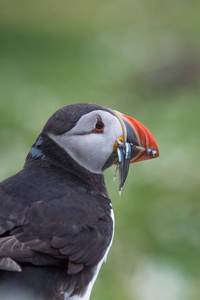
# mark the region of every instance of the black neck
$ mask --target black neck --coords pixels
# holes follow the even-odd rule
[[[103,174],[98,174],[92,173],[78,164],[67,154],[65,150],[58,145],[46,135],[40,135],[32,147],[31,151],[27,155],[25,166],[30,163],[36,160],[40,160],[45,162],[49,165],[59,167],[63,169],[67,172],[75,175],[94,189],[108,197],[108,195],[104,180]]]

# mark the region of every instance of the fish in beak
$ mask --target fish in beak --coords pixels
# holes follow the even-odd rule
[[[129,168],[130,163],[141,161],[158,157],[159,155],[159,150],[155,139],[151,132],[142,124],[136,120],[121,113],[115,110],[114,112],[120,122],[122,127],[123,135],[116,140],[114,147],[114,152],[117,152],[118,160],[115,162],[116,166],[115,171],[114,178],[115,180],[117,172],[119,169],[119,190],[120,194],[128,174]]]

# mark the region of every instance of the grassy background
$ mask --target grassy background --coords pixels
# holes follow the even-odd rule
[[[139,300],[200,300],[200,218],[199,183],[200,179],[199,158],[200,140],[199,136],[200,96],[200,41],[199,37],[200,19],[200,2],[196,0],[152,1],[145,0],[137,1],[123,0],[69,1],[37,0],[33,1],[15,0],[0,1],[0,180],[22,169],[25,157],[49,116],[60,107],[77,102],[89,102],[101,104],[120,111],[137,119],[149,128],[157,140],[160,150],[160,159],[153,160],[132,165],[122,196],[118,197],[118,182],[112,183],[113,169],[106,171],[106,181],[115,212],[116,226],[114,242],[108,257],[108,262],[103,267],[92,293],[92,299]]]

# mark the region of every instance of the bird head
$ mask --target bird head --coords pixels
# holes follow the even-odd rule
[[[121,190],[127,177],[130,163],[136,162],[157,157],[159,156],[159,152],[157,144],[153,136],[147,128],[139,122],[121,113],[102,106],[88,103],[81,103],[67,106],[62,108],[53,114],[44,127],[41,135],[47,136],[67,153],[78,165],[95,174],[101,174],[107,168],[114,164],[116,165],[116,170],[119,170],[119,188]],[[39,146],[42,143],[38,142]]]

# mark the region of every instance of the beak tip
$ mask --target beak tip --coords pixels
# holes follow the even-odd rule
[[[156,149],[153,149],[152,148],[151,153],[154,159],[155,158],[159,156],[159,150],[157,145]]]
[[[154,144],[154,145],[153,147],[145,149],[146,156],[143,156],[143,158],[144,160],[151,159],[159,157],[159,149],[156,142]],[[155,138],[154,140],[155,141]]]

